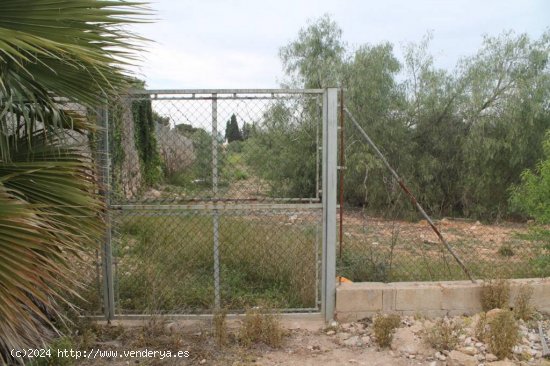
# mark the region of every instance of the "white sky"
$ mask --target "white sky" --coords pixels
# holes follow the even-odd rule
[[[247,0],[156,0],[150,5],[156,12],[156,23],[135,26],[135,31],[155,42],[147,46],[148,52],[138,74],[147,81],[147,88],[277,88],[284,77],[278,54],[280,48],[296,38],[299,30],[307,25],[307,21],[328,13],[343,30],[343,39],[352,48],[367,43],[374,44],[385,41],[393,42],[397,56],[401,56],[402,46],[410,42],[419,42],[426,31],[432,31],[434,37],[430,47],[437,66],[452,69],[460,57],[472,55],[480,46],[483,34],[495,35],[509,29],[538,38],[550,25],[550,1],[545,0],[359,0]]]

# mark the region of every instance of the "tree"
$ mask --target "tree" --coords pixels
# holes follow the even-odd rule
[[[535,169],[527,169],[521,175],[521,182],[512,188],[510,201],[513,208],[523,213],[532,217],[542,224],[546,224],[550,223],[550,129],[546,134],[546,138],[544,145],[545,159],[539,162]]]
[[[228,120],[226,124],[225,139],[230,143],[234,141],[242,141],[243,139],[241,134],[235,114],[231,114],[230,120]]]
[[[466,90],[459,106],[460,118],[467,124],[468,136],[464,142],[463,155],[464,161],[463,194],[464,207],[469,208],[469,214],[494,218],[508,213],[507,200],[510,187],[519,183],[521,173],[526,169],[532,169],[543,156],[542,144],[545,132],[550,126],[550,109],[547,104],[550,97],[550,71],[549,67],[550,41],[549,31],[539,39],[534,41],[524,34],[517,35],[511,32],[506,32],[497,37],[486,37],[482,47],[476,55],[466,60],[462,66],[464,82]]]
[[[299,31],[298,38],[287,46],[280,48],[279,55],[282,61],[284,70],[287,75],[293,79],[292,83],[303,86],[305,88],[316,88],[335,87],[340,84],[345,47],[341,39],[342,32],[338,25],[327,15],[326,15],[310,23],[308,27]]]
[[[104,208],[97,190],[94,162],[81,146],[69,146],[66,141],[79,137],[82,142],[96,130],[94,121],[87,116],[86,109],[95,108],[110,94],[126,87],[128,78],[124,69],[131,61],[136,45],[136,37],[119,26],[139,20],[145,14],[139,4],[122,1],[72,0],[3,0],[0,4],[0,147],[0,342],[0,361],[8,362],[9,349],[35,348],[42,344],[45,327],[53,327],[51,316],[60,317],[58,303],[67,301],[67,295],[74,294],[78,279],[74,272],[82,262],[78,259],[82,249],[96,245],[103,230],[100,214]]]

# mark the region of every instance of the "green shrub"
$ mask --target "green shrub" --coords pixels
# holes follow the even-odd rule
[[[503,256],[504,257],[511,257],[515,255],[515,253],[510,244],[503,244],[499,249],[498,251],[499,255]]]

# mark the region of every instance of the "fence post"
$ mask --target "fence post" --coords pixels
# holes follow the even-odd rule
[[[322,190],[323,212],[323,245],[322,268],[322,312],[326,321],[328,322],[334,319],[336,288],[336,238],[337,182],[337,88],[327,88],[324,93],[323,98],[323,110],[322,159],[323,163],[322,168]]]
[[[220,269],[219,246],[219,213],[216,207],[213,211],[213,242],[214,270],[214,301],[215,309],[220,309],[221,305],[220,292]],[[217,94],[213,92],[212,97],[212,186],[214,199],[218,197],[218,147],[217,108]],[[218,205],[216,201],[214,205]]]
[[[105,221],[105,233],[102,251],[103,287],[103,302],[104,314],[107,321],[111,321],[114,317],[115,308],[114,301],[114,283],[112,269],[112,248],[111,244],[112,234],[112,230],[110,216],[110,168],[109,125],[108,106],[107,101],[98,111],[99,120],[103,133],[101,134],[98,159],[101,163],[100,170],[100,194],[104,197],[105,209],[104,219]]]

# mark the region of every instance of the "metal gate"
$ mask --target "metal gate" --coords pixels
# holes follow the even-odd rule
[[[324,90],[138,90],[108,103],[104,144],[107,157],[105,180],[109,223],[103,253],[104,312],[108,319],[129,315],[211,313],[218,308],[237,313],[254,306],[265,306],[287,312],[323,312],[328,320],[332,318],[334,307],[336,223],[337,90],[333,88]]]

